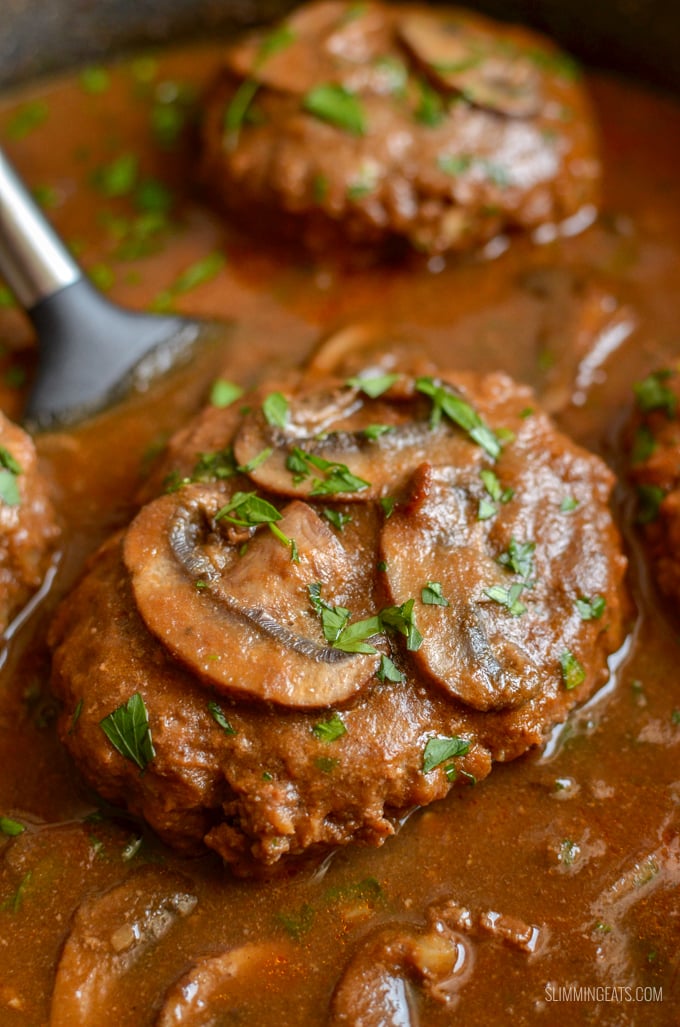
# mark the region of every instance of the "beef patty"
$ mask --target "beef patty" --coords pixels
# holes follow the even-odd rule
[[[467,786],[488,774],[493,760],[509,761],[542,742],[550,728],[607,679],[607,656],[620,646],[625,631],[624,555],[608,506],[613,477],[601,460],[570,442],[536,406],[530,391],[501,374],[415,374],[373,366],[348,377],[310,373],[262,389],[226,408],[210,407],[171,443],[166,493],[145,504],[127,530],[105,543],[52,624],[53,687],[63,704],[60,733],[86,777],[103,796],[142,815],[167,842],[185,851],[209,845],[239,872],[352,841],[380,844],[407,810],[444,796],[456,781]]]
[[[202,132],[202,178],[222,206],[257,230],[278,231],[321,252],[340,241],[378,249],[404,242],[424,253],[466,250],[508,228],[528,229],[565,219],[597,201],[600,170],[592,118],[574,63],[540,35],[453,8],[431,9],[374,2],[359,5],[323,0],[297,9],[272,32],[251,35],[225,51],[222,69],[207,97]]]
[[[0,413],[0,631],[4,631],[12,619],[22,608],[40,585],[49,566],[58,533],[54,512],[38,467],[35,447],[29,436],[20,428]]]

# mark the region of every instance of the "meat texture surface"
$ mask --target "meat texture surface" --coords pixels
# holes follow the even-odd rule
[[[32,439],[21,429],[0,413],[0,631],[4,631],[40,585],[49,566],[59,532],[55,519],[54,511],[38,467],[36,451]]]
[[[223,66],[206,99],[202,133],[202,178],[217,201],[235,216],[267,234],[279,232],[321,252],[340,242],[377,251],[408,245],[426,253],[467,250],[508,228],[530,229],[569,218],[597,202],[600,169],[594,125],[576,65],[540,35],[454,8],[428,9],[412,5],[348,4],[334,0],[322,0],[297,9],[273,31],[249,36],[225,52]]]
[[[678,405],[680,401],[680,372],[675,368],[656,370],[635,386],[636,404],[631,443],[631,478],[637,492],[636,520],[644,536],[654,577],[661,592],[673,602],[676,612],[680,607],[680,422],[678,418]]]
[[[627,610],[621,542],[607,505],[613,477],[601,460],[570,442],[536,406],[530,391],[502,375],[424,374],[370,366],[347,377],[307,373],[263,387],[229,408],[209,407],[171,443],[165,468],[166,492],[145,504],[127,530],[107,541],[58,612],[51,631],[54,690],[62,700],[61,735],[87,778],[107,799],[142,815],[165,840],[187,852],[208,844],[239,872],[353,841],[381,844],[407,810],[443,797],[453,785],[482,780],[494,762],[513,759],[543,741],[549,729],[608,678],[607,657],[623,643]]]

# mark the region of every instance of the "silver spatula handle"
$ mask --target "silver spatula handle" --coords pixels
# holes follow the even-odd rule
[[[24,309],[29,310],[37,303],[78,280],[82,275],[80,268],[49,224],[28,191],[15,172],[5,154],[0,150],[0,275]]]

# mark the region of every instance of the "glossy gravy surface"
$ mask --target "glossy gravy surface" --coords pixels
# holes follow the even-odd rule
[[[663,1025],[676,1023],[680,1006],[680,704],[678,627],[653,590],[632,525],[630,497],[623,482],[615,501],[628,546],[637,611],[627,644],[612,662],[612,682],[553,735],[543,751],[496,769],[483,784],[456,788],[447,800],[413,815],[381,849],[350,848],[272,881],[233,881],[214,858],[182,861],[132,823],[98,808],[56,738],[44,633],[51,609],[78,573],[88,552],[132,510],[133,494],[164,438],[204,398],[212,371],[189,368],[152,395],[77,431],[40,438],[39,449],[66,528],[60,559],[43,592],[13,627],[2,655],[0,694],[0,813],[27,826],[22,835],[0,839],[0,1023],[27,1025],[48,1023],[55,970],[72,916],[82,900],[120,882],[145,861],[184,873],[199,897],[197,913],[167,935],[113,992],[106,1023],[151,1025],[164,993],[197,957],[260,940],[282,945],[286,955],[264,975],[235,980],[228,1023],[322,1025],[340,972],[362,938],[383,922],[423,924],[428,906],[449,898],[478,916],[497,913],[535,927],[530,951],[519,951],[491,931],[473,941],[469,968],[452,1003],[421,1005],[421,1023]],[[0,138],[63,236],[111,297],[134,308],[162,307],[225,321],[225,375],[244,384],[305,358],[321,335],[351,321],[384,320],[386,335],[413,339],[444,366],[510,372],[554,406],[559,425],[623,473],[620,432],[630,408],[633,382],[680,355],[680,106],[625,84],[595,77],[591,90],[603,134],[605,177],[602,214],[534,239],[495,240],[480,256],[449,261],[414,258],[408,266],[353,269],[308,262],[231,231],[202,202],[194,186],[191,130],[174,135],[219,56],[215,47],[125,62],[5,97],[0,106]],[[31,367],[31,330],[3,292],[0,296],[0,402],[17,419]],[[609,327],[579,365],[572,353],[589,302],[605,310]],[[119,160],[128,154],[135,167],[132,179]]]

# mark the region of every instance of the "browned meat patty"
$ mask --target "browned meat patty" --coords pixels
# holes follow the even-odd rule
[[[637,491],[637,521],[644,535],[655,579],[660,590],[680,608],[680,423],[678,419],[678,406],[680,402],[680,372],[676,369],[662,369],[651,374],[636,386],[636,410],[631,455],[632,462],[631,477]]]
[[[4,631],[12,619],[22,608],[40,585],[49,566],[58,532],[53,509],[37,466],[37,457],[33,442],[22,429],[0,414],[0,631]]]
[[[252,394],[228,408],[209,408],[171,444],[170,491],[146,504],[126,531],[107,542],[59,611],[51,631],[54,690],[62,700],[61,735],[87,778],[106,798],[141,814],[166,841],[187,851],[206,843],[240,871],[356,840],[377,845],[393,831],[406,810],[444,796],[454,783],[483,779],[494,760],[511,760],[544,739],[548,730],[607,679],[607,657],[624,639],[624,555],[607,505],[613,476],[599,459],[572,444],[535,405],[531,393],[503,375],[415,375],[374,366],[350,378],[306,375]]]
[[[225,52],[222,70],[208,96],[202,133],[202,176],[214,196],[230,212],[265,233],[279,231],[319,251],[341,241],[378,248],[401,241],[427,253],[469,249],[507,228],[525,229],[563,220],[597,201],[600,170],[592,118],[574,64],[540,35],[454,8],[431,9],[374,2],[359,5],[325,0],[298,8],[272,32],[252,35]]]

